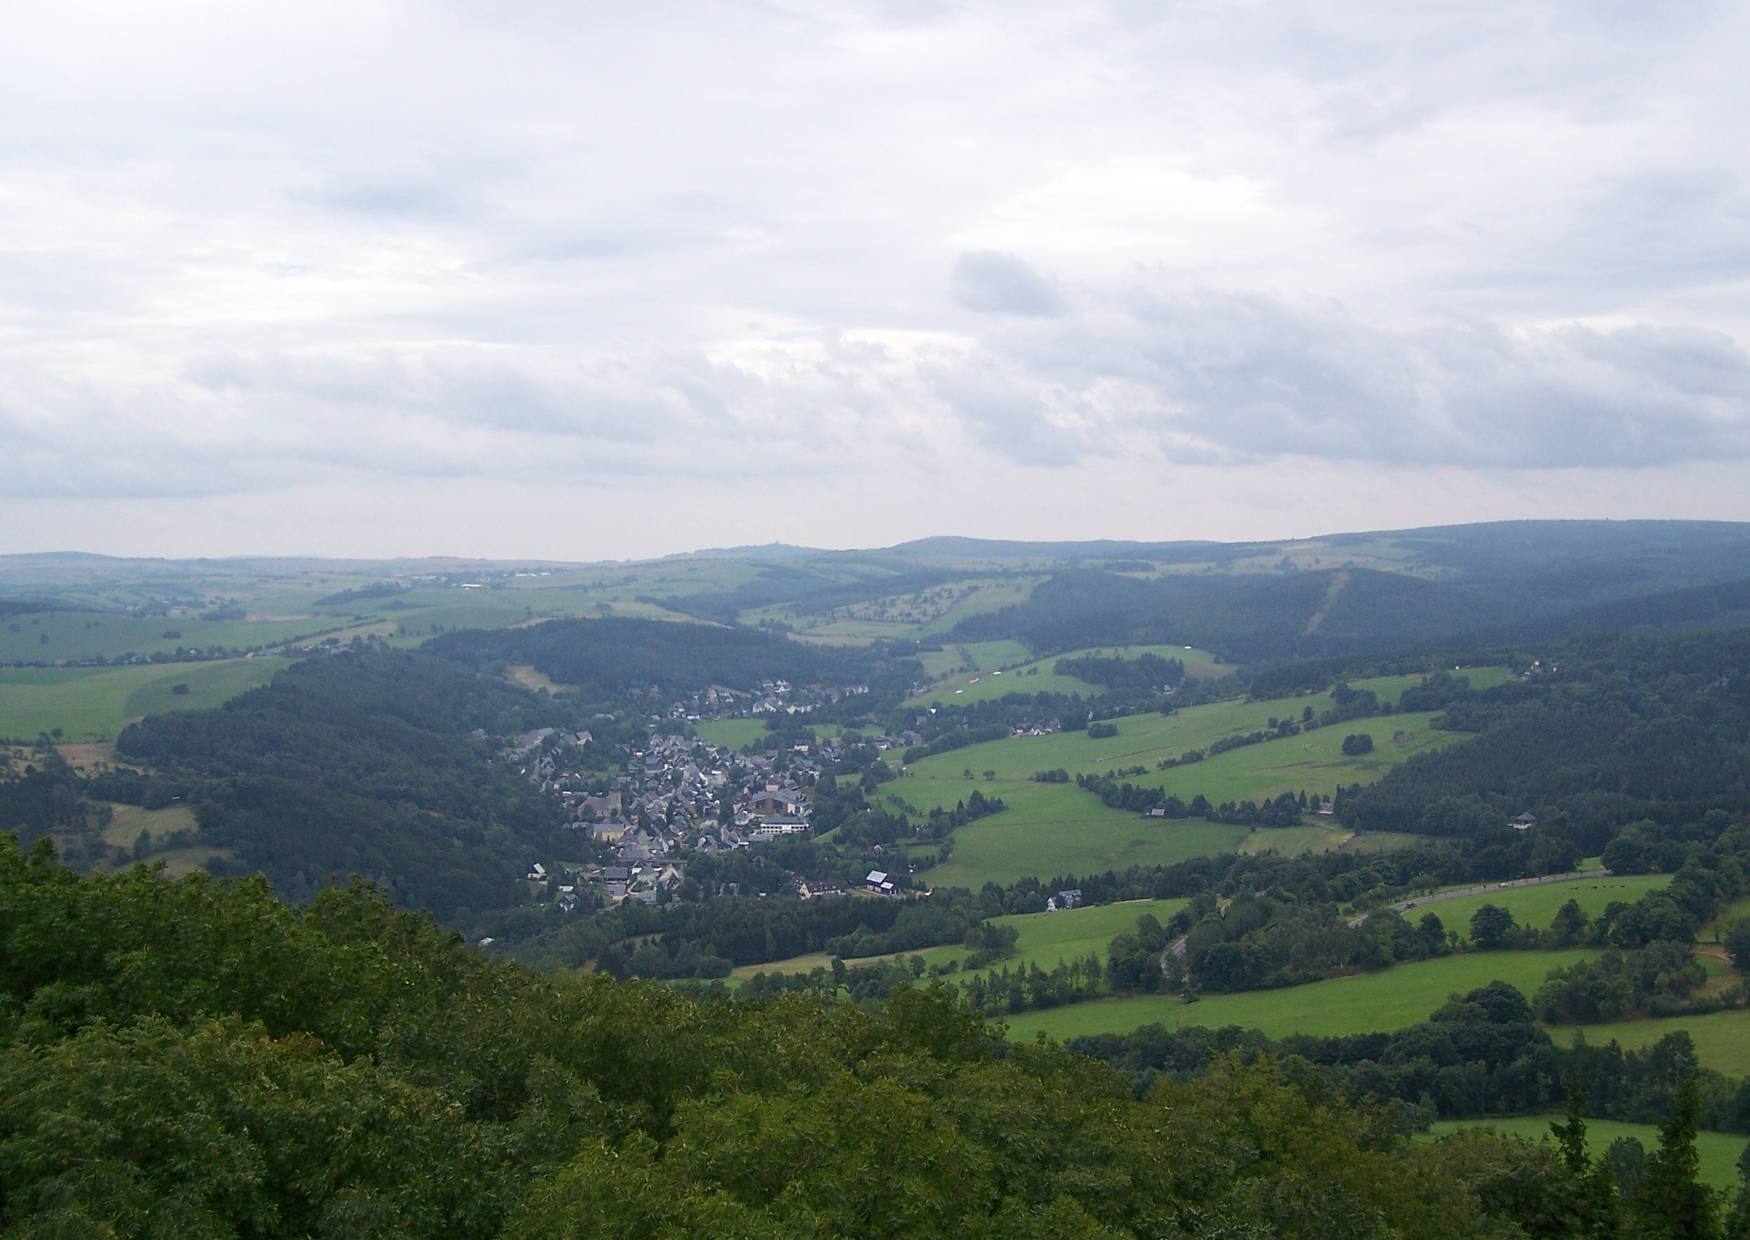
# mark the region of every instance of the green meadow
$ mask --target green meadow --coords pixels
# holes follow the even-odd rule
[[[1124,1033],[1158,1022],[1171,1028],[1236,1026],[1258,1029],[1272,1037],[1300,1034],[1331,1036],[1401,1029],[1426,1019],[1449,998],[1501,979],[1530,995],[1551,971],[1598,955],[1598,949],[1565,950],[1470,953],[1399,965],[1382,971],[1314,982],[1285,989],[1207,996],[1188,1004],[1173,996],[1157,995],[1098,1000],[1007,1017],[1011,1039],[1029,1039],[1041,1033],[1060,1040],[1096,1033]]]
[[[1283,701],[1227,701],[1184,709],[1169,716],[1146,714],[1117,719],[1117,736],[1093,740],[1084,730],[1041,737],[1009,737],[929,757],[911,765],[884,792],[918,811],[955,806],[975,789],[1002,798],[1007,809],[956,831],[952,858],[926,875],[931,884],[978,887],[987,881],[1006,883],[1027,876],[1083,874],[1134,865],[1162,864],[1248,845],[1247,828],[1192,819],[1160,820],[1109,807],[1073,783],[1035,783],[1034,772],[1063,768],[1072,775],[1146,766],[1144,774],[1125,777],[1140,785],[1164,787],[1189,801],[1200,792],[1215,803],[1271,797],[1283,791],[1331,794],[1340,786],[1369,782],[1407,757],[1463,738],[1431,729],[1429,714],[1405,714],[1351,722],[1237,749],[1163,772],[1153,764],[1234,734],[1267,728],[1270,718],[1333,705],[1327,694]],[[1285,853],[1354,843],[1332,826],[1311,825],[1274,838],[1264,832],[1249,842],[1251,852],[1273,847]],[[1374,752],[1354,757],[1340,753],[1344,736],[1361,731],[1375,737]],[[1358,847],[1390,846],[1378,839],[1367,839]]]
[[[1004,798],[1006,811],[976,821],[954,832],[952,859],[924,873],[923,880],[933,886],[962,886],[976,891],[986,882],[1010,883],[1032,874],[1043,879],[1100,872],[1137,865],[1157,865],[1235,850],[1248,834],[1246,827],[1191,820],[1145,820],[1134,814],[1109,807],[1074,786],[1012,781],[962,783],[958,790],[944,787],[942,800],[949,806],[976,787]],[[899,788],[909,799],[914,791],[910,779],[884,788]]]
[[[758,747],[768,734],[761,719],[727,719],[706,722],[694,725],[694,732],[708,744],[735,750],[743,750],[753,747]]]
[[[114,738],[129,720],[148,714],[214,707],[250,688],[266,683],[292,660],[263,655],[258,658],[141,666],[77,668],[0,668],[0,735],[27,741],[58,727],[67,742],[96,741]],[[176,685],[188,685],[187,694],[175,694]]]
[[[336,627],[345,622],[331,617],[251,622],[242,620],[204,621],[193,615],[175,616],[72,612],[46,612],[13,617],[0,626],[0,663],[22,662],[48,664],[128,655],[172,654],[179,648],[254,648],[280,643]]]
[[[1180,899],[1130,901],[1060,911],[1006,915],[990,919],[993,925],[1014,927],[1018,933],[1015,955],[982,972],[1035,965],[1048,970],[1063,962],[1095,955],[1104,963],[1110,941],[1119,934],[1133,930],[1139,917],[1148,913],[1164,924],[1189,901]],[[744,978],[757,973],[806,973],[817,967],[830,967],[831,954],[812,953],[776,962],[737,968],[731,978]],[[910,952],[847,960],[847,964],[862,964],[904,956],[918,955],[930,966],[958,965],[969,954],[963,946],[947,945]],[[972,971],[959,976],[975,976]]]
[[[1750,1139],[1725,1133],[1703,1132],[1697,1134],[1697,1151],[1700,1160],[1699,1179],[1715,1189],[1734,1191],[1739,1183],[1737,1163]],[[1539,1140],[1550,1136],[1550,1125],[1563,1119],[1558,1115],[1536,1115],[1439,1122],[1433,1125],[1427,1137],[1438,1138],[1466,1128],[1487,1127],[1510,1135]],[[1650,1154],[1658,1149],[1659,1133],[1656,1125],[1594,1119],[1585,1119],[1588,1154],[1597,1158],[1615,1141],[1624,1137],[1635,1138]]]
[[[906,701],[908,705],[952,704],[967,705],[1016,693],[1036,694],[1041,692],[1098,697],[1107,690],[1102,686],[1053,671],[1058,660],[1088,656],[1134,659],[1145,653],[1182,660],[1188,676],[1194,679],[1216,679],[1232,670],[1208,652],[1175,645],[1140,645],[1085,648],[1036,660],[1017,642],[991,642],[951,648],[942,652],[968,651],[973,656],[926,662],[926,670],[937,680]]]
[[[1370,783],[1410,756],[1462,740],[1462,734],[1438,731],[1431,727],[1432,713],[1415,713],[1356,720],[1289,737],[1235,749],[1201,762],[1131,777],[1138,786],[1160,787],[1188,802],[1201,793],[1213,804],[1248,799],[1260,801],[1287,792],[1309,791],[1331,796],[1341,786]],[[1372,737],[1375,747],[1367,754],[1352,756],[1341,752],[1346,736],[1363,733]]]
[[[1405,689],[1422,684],[1426,677],[1424,673],[1359,679],[1348,682],[1351,688],[1369,690],[1375,693],[1381,703],[1396,705]],[[1511,670],[1503,666],[1480,666],[1451,668],[1451,674],[1465,678],[1473,691],[1491,688],[1506,682],[1512,675]]]
[[[1406,911],[1404,916],[1413,923],[1426,913],[1434,913],[1447,928],[1467,938],[1470,919],[1485,904],[1507,909],[1518,923],[1546,930],[1559,909],[1572,898],[1591,917],[1596,917],[1613,901],[1632,903],[1648,892],[1661,889],[1670,883],[1669,875],[1634,875],[1630,876],[1608,876],[1547,885],[1515,888],[1445,900]]]
[[[1640,1019],[1581,1026],[1552,1027],[1550,1033],[1560,1043],[1566,1044],[1581,1036],[1590,1044],[1602,1046],[1614,1040],[1626,1049],[1643,1049],[1672,1032],[1686,1032],[1693,1041],[1699,1061],[1705,1065],[1732,1076],[1750,1076],[1750,1010],[1736,1009],[1700,1015]]]

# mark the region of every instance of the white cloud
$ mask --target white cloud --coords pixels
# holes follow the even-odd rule
[[[38,547],[55,505],[156,504],[133,528],[211,537],[210,504],[225,503],[234,528],[269,532],[288,495],[320,492],[339,507],[325,549],[348,551],[345,512],[428,538],[452,486],[515,495],[562,477],[661,507],[675,546],[720,541],[724,487],[771,472],[828,496],[858,495],[898,526],[926,512],[942,529],[1051,501],[1065,523],[1104,512],[1107,534],[1135,533],[1107,498],[1142,475],[1188,493],[1212,477],[1302,479],[1324,470],[1451,470],[1443,496],[1473,495],[1475,518],[1526,512],[1521,476],[1597,510],[1632,516],[1647,493],[1613,480],[1656,471],[1699,516],[1750,516],[1750,500],[1717,480],[1750,454],[1750,148],[1738,82],[1750,18],[1732,5],[1659,12],[1551,0],[1488,14],[1466,5],[1217,6],[894,4],[704,8],[321,2],[272,11],[192,0],[160,5],[34,0],[9,11],[0,83],[0,441],[11,547]],[[829,501],[763,536],[844,543],[872,536]],[[1249,499],[1259,516],[1295,513],[1330,496],[1308,484],[1297,499]],[[1382,523],[1358,505],[1317,525]],[[1224,504],[1233,532],[1267,533]],[[575,554],[613,553],[605,532]],[[386,513],[357,496],[396,494]]]

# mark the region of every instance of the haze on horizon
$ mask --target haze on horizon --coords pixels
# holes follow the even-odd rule
[[[743,543],[874,546],[940,533],[1016,538],[1269,538],[1517,517],[1750,517],[1750,121],[1741,74],[1750,10],[1726,4],[1324,5],[1300,14],[1263,4],[891,4],[627,7],[443,0],[261,6],[26,1],[9,7],[0,82],[0,552],[75,549],[129,555],[466,555],[599,561]]]

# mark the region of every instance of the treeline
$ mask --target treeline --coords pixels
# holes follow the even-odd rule
[[[402,903],[424,907],[450,923],[518,901],[518,882],[531,856],[552,855],[565,815],[558,803],[496,757],[475,729],[494,736],[565,721],[564,706],[427,654],[375,649],[302,661],[218,709],[149,717],[124,729],[116,744],[122,756],[147,763],[191,791],[204,843],[231,850],[234,860],[213,862],[218,870],[262,872],[289,900],[309,899],[319,888],[355,873],[378,880]],[[104,790],[126,800],[133,781],[119,777]],[[154,786],[149,779],[135,789],[143,796]]]
[[[1189,802],[1160,788],[1134,784],[1111,775],[1077,775],[1077,785],[1098,796],[1107,806],[1141,814],[1157,811],[1160,817],[1176,820],[1190,818],[1252,826],[1291,826],[1300,824],[1302,813],[1316,811],[1317,807],[1304,793],[1284,793],[1261,804],[1250,800],[1213,804],[1201,793],[1195,794]]]
[[[1642,1050],[1626,1050],[1614,1042],[1597,1046],[1578,1035],[1571,1046],[1558,1045],[1537,1023],[1533,1005],[1514,986],[1498,981],[1450,999],[1426,1021],[1399,1031],[1328,1037],[1296,1035],[1274,1040],[1254,1029],[1150,1026],[1126,1034],[1100,1034],[1071,1039],[1069,1047],[1113,1065],[1143,1094],[1162,1078],[1189,1081],[1229,1054],[1250,1060],[1266,1056],[1303,1062],[1342,1094],[1396,1104],[1409,1125],[1498,1114],[1533,1113],[1562,1106],[1571,1089],[1577,1089],[1588,1116],[1639,1123],[1658,1123],[1667,1116],[1685,1079],[1697,1083],[1700,1125],[1715,1131],[1750,1133],[1750,1081],[1730,1078],[1699,1066],[1689,1034],[1675,1031]]]
[[[1057,659],[1053,667],[1054,674],[1069,676],[1110,689],[1126,689],[1144,691],[1166,687],[1176,687],[1184,681],[1186,675],[1183,661],[1177,658],[1170,659],[1145,651],[1134,657],[1104,657],[1093,655]]]
[[[1253,1234],[1327,1239],[1363,1217],[1373,1234],[1468,1240],[1541,1217],[1578,1181],[1522,1143],[1484,1136],[1464,1139],[1465,1157],[1401,1138],[1380,1111],[1353,1106],[1315,1080],[1299,1087],[1273,1064],[1221,1065],[1197,1082],[1164,1081],[1142,1102],[1115,1071],[1050,1045],[1009,1047],[943,992],[900,987],[878,1014],[782,996],[760,1004],[703,1003],[662,987],[579,974],[540,976],[489,959],[363,888],[330,889],[303,910],[276,903],[259,881],[166,880],[149,872],[81,877],[0,841],[0,1226],[16,1235],[390,1235],[445,1238],[624,1235],[1004,1236]],[[1535,1200],[1479,1192],[1506,1174],[1531,1185]]]

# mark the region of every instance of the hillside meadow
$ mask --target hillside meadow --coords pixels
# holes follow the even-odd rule
[[[1519,887],[1437,901],[1408,910],[1402,915],[1413,923],[1429,912],[1438,916],[1445,927],[1467,939],[1470,920],[1477,910],[1487,904],[1506,909],[1519,924],[1547,930],[1559,909],[1573,899],[1589,917],[1598,917],[1611,902],[1632,903],[1649,892],[1662,889],[1670,883],[1670,875],[1604,876],[1538,886]]]
[[[1651,1045],[1672,1032],[1686,1032],[1694,1044],[1699,1062],[1731,1076],[1750,1077],[1750,1010],[1738,1009],[1698,1015],[1637,1019],[1581,1026],[1552,1027],[1550,1033],[1559,1043],[1568,1044],[1581,1036],[1592,1045],[1603,1045],[1615,1040],[1626,1049],[1640,1049]]]
[[[1018,934],[1015,954],[989,969],[965,972],[961,977],[969,977],[995,969],[1037,966],[1048,970],[1061,962],[1085,958],[1092,953],[1104,962],[1111,939],[1134,929],[1138,918],[1149,914],[1164,923],[1189,902],[1183,899],[1131,900],[1059,911],[1004,915],[991,919],[992,925],[1014,927]],[[830,967],[832,955],[821,951],[770,963],[738,967],[730,976],[741,980],[757,973],[806,973],[817,967]],[[949,945],[846,961],[853,965],[917,955],[929,966],[959,965],[969,953],[960,945]]]
[[[1398,1030],[1426,1019],[1449,998],[1501,979],[1530,995],[1553,969],[1595,957],[1599,949],[1580,948],[1563,950],[1469,953],[1397,965],[1389,969],[1274,990],[1204,996],[1193,1004],[1165,994],[1094,1001],[1006,1017],[1011,1040],[1026,1040],[1042,1033],[1059,1040],[1095,1033],[1124,1033],[1158,1022],[1172,1028],[1238,1026],[1257,1029],[1272,1037],[1300,1034],[1331,1036]]]
[[[1013,646],[1007,659],[994,660],[987,655],[926,662],[926,670],[938,679],[906,701],[906,705],[920,706],[934,703],[967,705],[1016,693],[1035,694],[1043,692],[1091,697],[1106,693],[1105,687],[1053,670],[1060,660],[1087,657],[1135,659],[1146,653],[1182,662],[1190,679],[1218,679],[1234,670],[1208,652],[1178,645],[1130,645],[1084,648],[1034,660],[1018,642],[980,643],[973,647]]]
[[[112,740],[130,720],[148,714],[217,707],[243,691],[266,683],[293,660],[272,655],[254,658],[178,664],[79,668],[48,667],[0,668],[0,736],[27,741],[59,727],[64,740],[78,742]],[[188,693],[176,694],[176,685],[187,685]]]
[[[1464,739],[1432,728],[1430,713],[1404,714],[1360,720],[1234,749],[1203,761],[1157,772],[1153,764],[1231,735],[1267,728],[1272,717],[1335,705],[1326,694],[1297,699],[1257,702],[1235,700],[1114,720],[1118,735],[1098,740],[1081,731],[995,740],[925,758],[905,768],[903,777],[883,789],[897,807],[925,812],[934,807],[951,808],[976,789],[1002,799],[1007,809],[956,831],[952,859],[928,873],[927,882],[977,888],[987,881],[1009,883],[1023,877],[1081,874],[1134,865],[1160,864],[1241,848],[1295,852],[1351,845],[1349,834],[1314,822],[1281,836],[1196,819],[1160,820],[1109,807],[1074,784],[1033,781],[1036,772],[1062,768],[1072,775],[1147,766],[1146,773],[1124,777],[1139,785],[1164,787],[1189,801],[1201,792],[1213,802],[1267,799],[1283,792],[1334,793],[1339,786],[1370,782],[1411,755]],[[1373,752],[1355,757],[1341,753],[1344,736],[1361,731],[1376,738]],[[1377,847],[1402,842],[1396,837],[1357,845]]]

